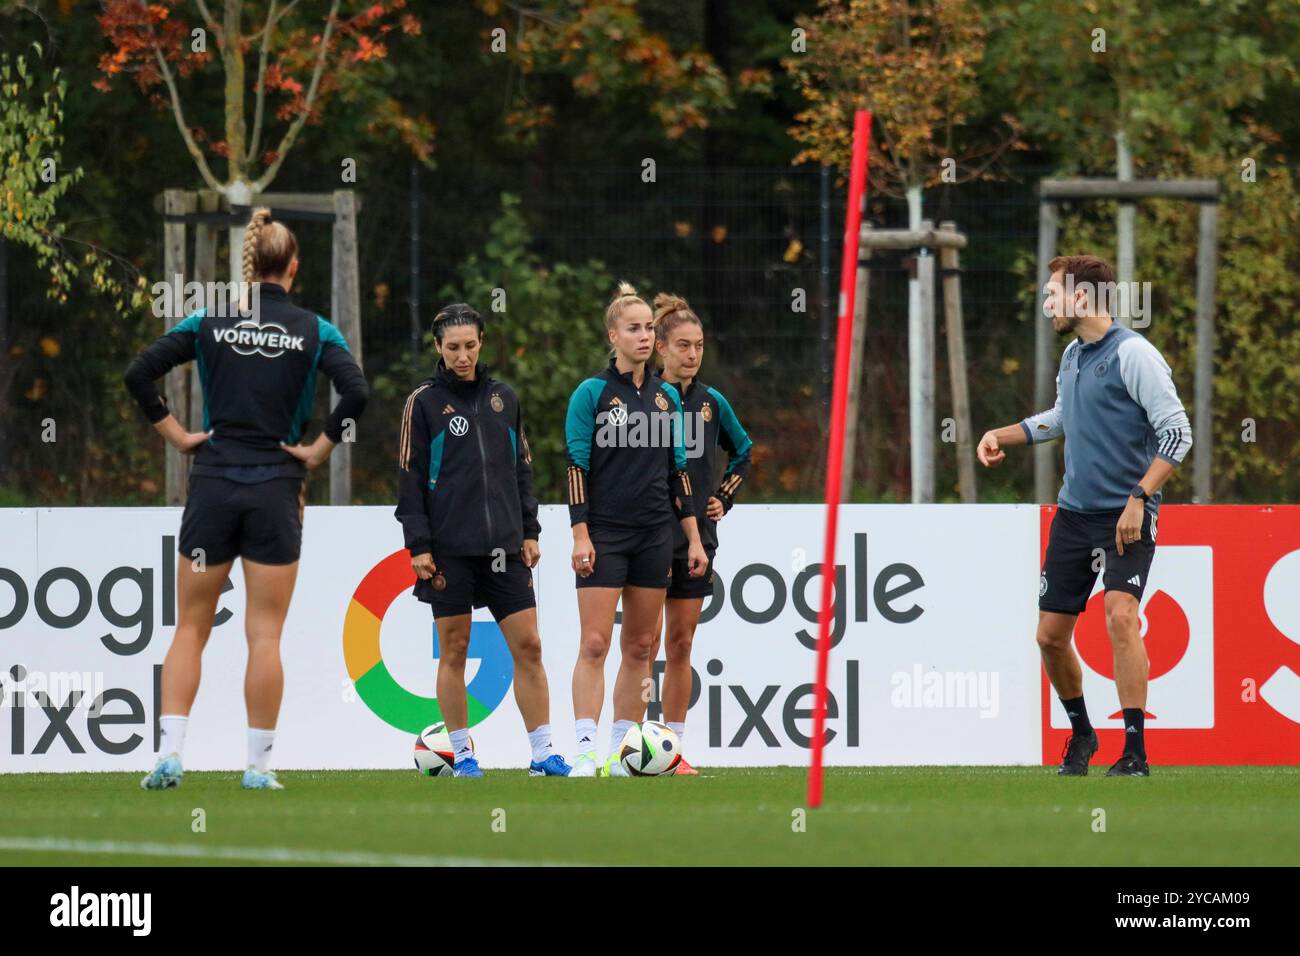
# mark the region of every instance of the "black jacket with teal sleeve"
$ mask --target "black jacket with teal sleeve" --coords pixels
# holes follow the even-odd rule
[[[712,553],[718,546],[717,523],[707,517],[708,498],[717,496],[726,512],[730,510],[740,486],[749,473],[752,443],[727,399],[715,389],[695,379],[684,391],[678,383],[668,386],[679,393],[684,415],[689,477],[695,490],[694,505],[701,541],[707,552]],[[719,445],[728,454],[728,464],[719,482],[716,478],[717,452]],[[685,556],[687,540],[679,525],[675,535],[676,550],[679,557]]]
[[[599,374],[582,382],[570,397],[566,419],[566,443],[568,463],[568,497],[571,525],[586,521],[590,526],[627,529],[649,528],[694,514],[679,392],[648,372],[639,390],[633,382],[631,373],[619,373],[614,360]]]
[[[165,419],[170,411],[155,382],[171,369],[194,359],[197,363],[204,401],[203,429],[213,434],[195,453],[195,474],[212,473],[228,466],[278,465],[301,472],[301,463],[280,446],[299,442],[313,410],[317,370],[327,374],[340,397],[322,429],[333,442],[340,442],[345,424],[359,418],[367,403],[369,388],[341,333],[321,316],[295,305],[280,285],[261,282],[253,287],[252,310],[243,314],[234,306],[201,310],[191,314],[139,354],[126,370],[124,381],[151,424]]]
[[[403,527],[405,545],[413,556],[426,553],[451,556],[490,556],[499,549],[509,554],[518,552],[524,540],[539,538],[538,505],[533,493],[531,456],[524,432],[519,399],[509,386],[490,377],[482,364],[477,366],[475,381],[463,382],[440,361],[434,375],[420,384],[409,396],[403,413],[399,443],[399,497],[395,515]]]

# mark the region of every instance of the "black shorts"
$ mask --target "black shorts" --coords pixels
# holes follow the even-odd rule
[[[1123,556],[1118,553],[1115,542],[1115,530],[1122,512],[1083,513],[1059,509],[1052,520],[1048,546],[1039,585],[1039,610],[1067,614],[1079,614],[1084,610],[1100,570],[1104,575],[1104,590],[1129,593],[1140,600],[1144,591],[1155,550],[1156,520],[1150,510],[1145,510],[1140,539],[1124,546]]]
[[[498,622],[515,613],[535,607],[536,603],[532,572],[518,553],[508,554],[504,558],[488,556],[441,556],[435,553],[433,557],[436,573],[430,581],[418,580],[413,593],[420,600],[430,604],[435,618],[469,615],[474,608],[487,607]]]
[[[179,553],[192,559],[201,558],[207,564],[222,564],[240,556],[260,564],[285,565],[300,560],[303,510],[305,499],[305,480],[299,477],[278,477],[254,483],[246,483],[210,475],[192,475],[189,480],[187,499],[183,514],[178,544]]]
[[[712,596],[714,589],[713,565],[715,550],[706,548],[708,563],[704,575],[697,577],[690,576],[688,556],[685,552],[674,555],[671,581],[667,594],[667,599],[698,599]]]
[[[596,587],[620,588],[627,586],[650,588],[668,588],[672,577],[674,544],[671,524],[665,524],[645,529],[615,529],[596,526],[588,529],[596,557],[593,573],[585,578],[574,573],[577,588]]]

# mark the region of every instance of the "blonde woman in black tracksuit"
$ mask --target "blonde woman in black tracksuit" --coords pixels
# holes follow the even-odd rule
[[[194,312],[139,354],[125,373],[126,385],[155,429],[173,446],[194,458],[180,534],[177,573],[178,623],[162,669],[160,759],[141,785],[146,789],[171,789],[182,784],[181,755],[189,714],[199,686],[201,655],[211,631],[218,601],[236,557],[241,557],[247,596],[246,630],[249,647],[245,693],[248,716],[248,767],[241,782],[245,789],[283,789],[268,765],[284,686],[279,641],[295,583],[301,546],[305,474],[325,462],[349,422],[357,420],[367,403],[368,384],[338,330],[324,318],[293,303],[288,296],[299,266],[294,234],[261,208],[254,210],[245,234],[243,261],[247,300]],[[171,369],[193,360],[197,363],[204,399],[204,431],[191,434],[171,413],[154,383]],[[313,406],[317,371],[329,377],[340,397],[321,433],[310,446],[299,444]]]
[[[675,523],[688,541],[685,568],[688,576],[704,575],[708,560],[697,527],[683,435],[680,393],[654,376],[648,365],[654,342],[652,310],[625,282],[606,309],[607,338],[614,352],[606,369],[581,383],[571,396],[566,418],[569,506],[574,544],[571,560],[577,588],[581,635],[573,677],[575,732],[578,743],[573,776],[625,776],[616,752],[626,730],[645,714],[642,690],[648,677],[657,619],[672,576]],[[604,696],[604,664],[611,644],[615,615],[621,599],[623,617],[620,630],[621,662],[613,690],[613,732],[608,759],[599,766],[594,739]]]

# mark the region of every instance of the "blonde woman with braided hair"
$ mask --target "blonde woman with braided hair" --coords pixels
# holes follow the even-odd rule
[[[176,582],[178,621],[162,671],[159,760],[141,784],[146,790],[173,789],[182,782],[181,754],[190,711],[199,687],[202,652],[210,634],[218,602],[236,558],[241,558],[246,591],[248,762],[241,783],[245,789],[283,789],[269,765],[283,689],[279,642],[294,587],[301,545],[306,473],[325,462],[349,421],[356,422],[367,403],[368,385],[342,336],[327,320],[290,302],[289,292],[299,267],[296,237],[265,208],[252,211],[243,246],[244,293],[239,306],[208,307],[191,314],[138,355],[124,374],[126,385],[148,419],[168,443],[194,458],[180,533]],[[171,414],[155,383],[171,369],[192,360],[197,362],[204,402],[203,432],[191,433]],[[312,444],[299,444],[312,411],[317,371],[326,373],[341,398]]]
[[[627,776],[616,755],[624,734],[644,713],[642,689],[649,673],[658,620],[673,569],[673,523],[678,523],[688,543],[686,569],[689,576],[703,575],[707,562],[694,511],[678,392],[648,370],[654,339],[651,309],[629,284],[621,283],[606,311],[605,323],[612,354],[606,369],[581,383],[570,398],[566,420],[569,507],[574,543],[571,560],[577,589],[581,634],[572,683],[578,753],[570,777]],[[597,762],[595,738],[604,696],[604,668],[620,598],[623,606],[620,634],[621,663],[613,690],[613,729],[609,756],[601,769]]]

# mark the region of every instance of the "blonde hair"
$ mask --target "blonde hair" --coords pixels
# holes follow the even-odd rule
[[[625,281],[620,281],[615,294],[607,306],[606,315],[606,323],[607,329],[613,329],[617,321],[628,306],[634,303],[639,303],[649,308],[649,304],[639,296],[635,288],[629,283]]]
[[[271,210],[266,207],[253,208],[244,236],[242,255],[242,274],[244,289],[241,297],[244,308],[248,307],[251,284],[265,276],[283,276],[299,251],[295,235],[284,224],[271,219]]]

